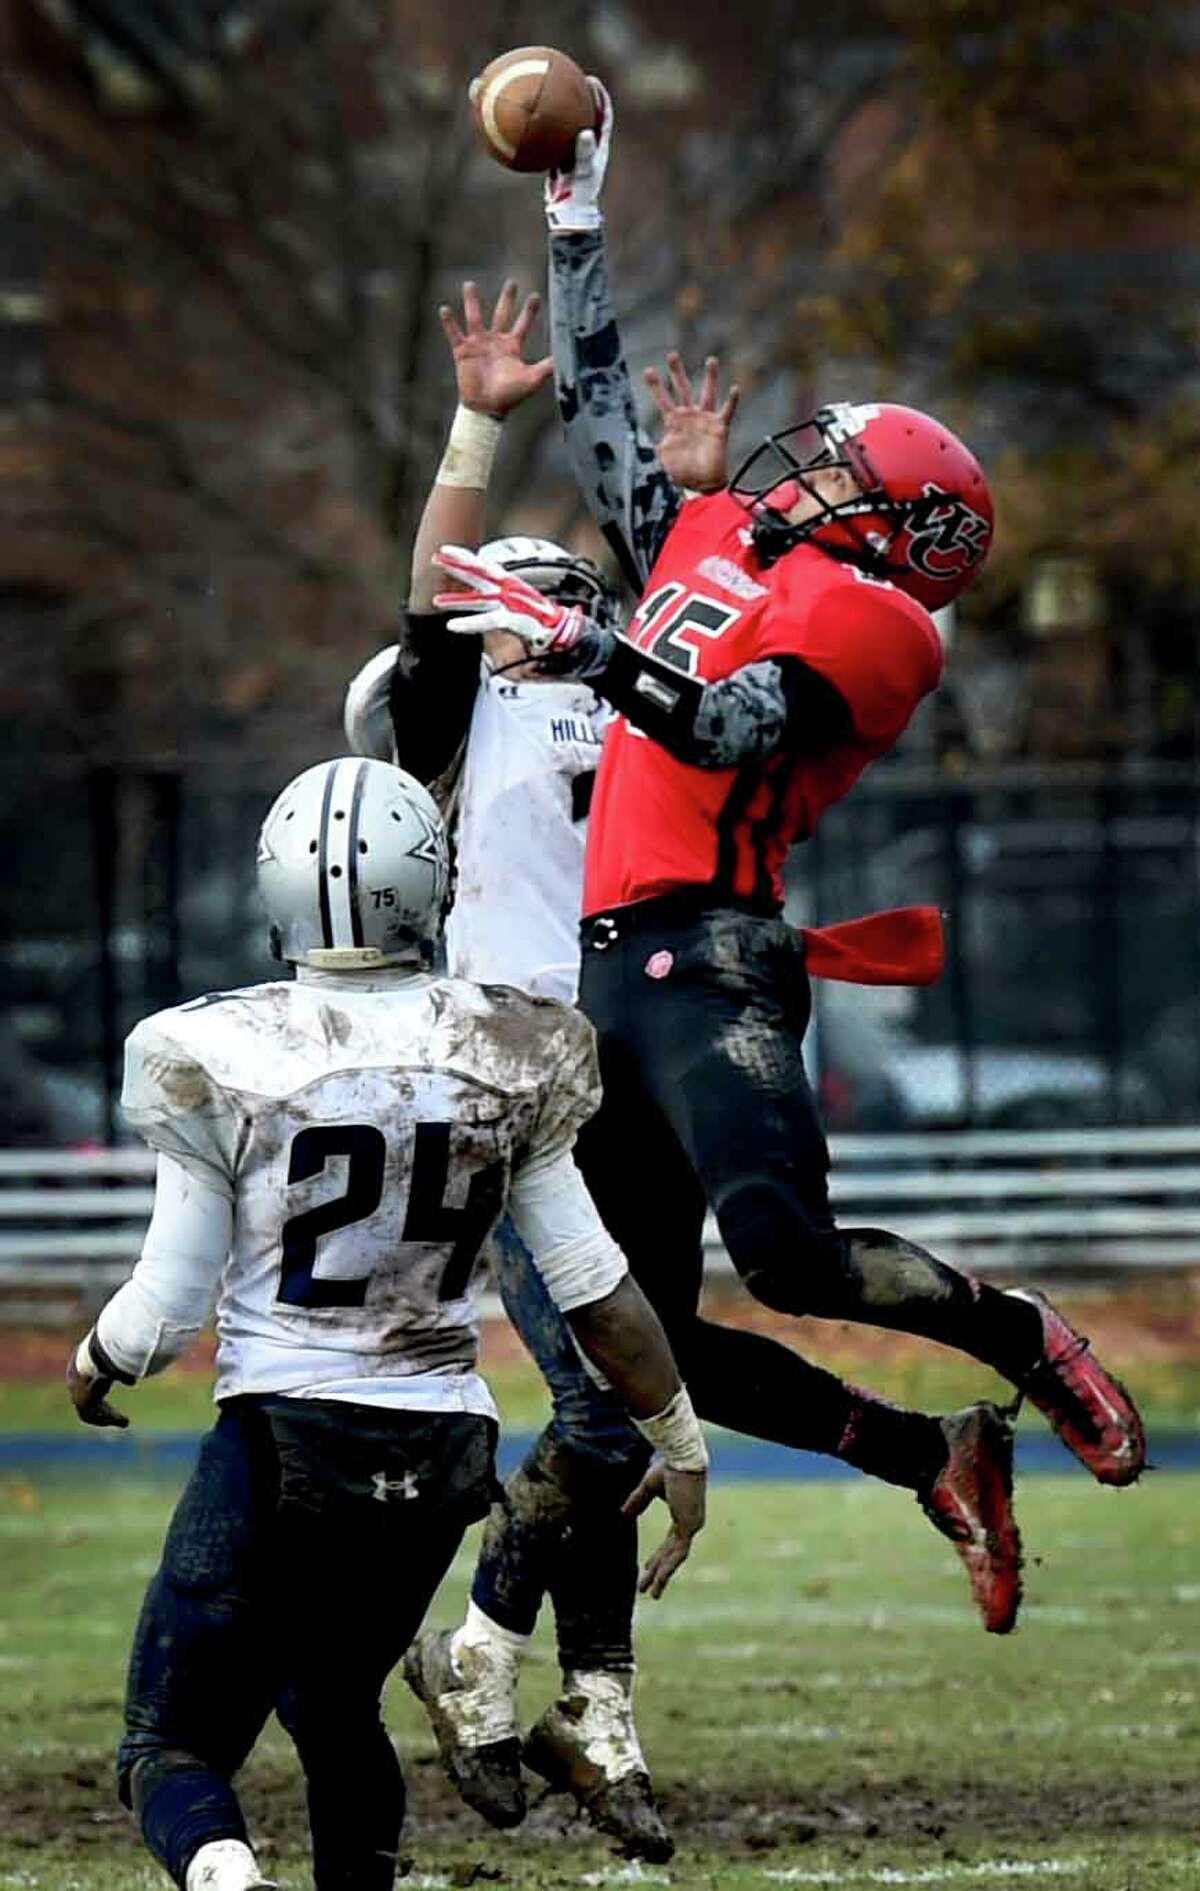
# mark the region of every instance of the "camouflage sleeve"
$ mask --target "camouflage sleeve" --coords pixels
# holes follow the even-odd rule
[[[761,762],[785,744],[798,753],[820,754],[848,739],[854,730],[848,707],[835,687],[799,659],[785,654],[746,664],[724,678],[708,682],[687,674],[600,625],[588,624],[570,652],[572,672],[581,676],[633,725],[684,762],[704,768],[721,769]]]
[[[630,379],[623,354],[610,289],[602,234],[587,232],[555,237],[550,242],[550,320],[557,396],[573,473],[588,506],[634,591],[641,592],[679,509],[682,494],[661,466],[651,440],[639,428]]]

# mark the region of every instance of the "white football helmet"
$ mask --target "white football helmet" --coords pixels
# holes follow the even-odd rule
[[[428,956],[440,930],[450,873],[445,828],[433,799],[415,778],[389,763],[359,758],[338,758],[307,769],[284,789],[267,815],[258,838],[257,880],[269,920],[272,953],[280,959],[326,969],[367,969]]]
[[[396,761],[396,747],[390,707],[391,678],[399,652],[399,644],[392,644],[377,652],[355,675],[348,686],[343,709],[343,728],[349,748],[353,754],[391,762]]]
[[[531,536],[515,535],[490,541],[479,548],[478,557],[499,564],[557,601],[570,605],[581,604],[586,615],[606,626],[617,628],[620,621],[620,609],[616,593],[595,561],[551,541]]]

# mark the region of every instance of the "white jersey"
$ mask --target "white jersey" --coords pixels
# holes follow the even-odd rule
[[[155,1015],[138,1025],[127,1042],[123,1107],[149,1144],[232,1201],[232,1238],[217,1301],[217,1398],[260,1392],[366,1399],[415,1408],[495,1413],[489,1392],[475,1371],[477,1332],[471,1293],[481,1249],[513,1186],[557,1163],[598,1101],[594,1039],[578,1012],[515,992],[431,976],[335,978],[302,972],[300,981],[268,983],[205,998]]]
[[[468,734],[456,832],[457,881],[446,933],[449,970],[456,976],[511,984],[534,994],[573,1002],[577,993],[580,957],[579,930],[588,804],[610,712],[586,685],[573,681],[516,682],[494,673],[485,661]]]

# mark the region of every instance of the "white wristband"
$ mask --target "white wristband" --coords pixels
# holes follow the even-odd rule
[[[648,1419],[635,1419],[634,1423],[661,1456],[667,1469],[675,1471],[702,1472],[708,1468],[709,1460],[706,1444],[686,1387],[682,1387],[662,1412]]]
[[[435,484],[482,491],[486,489],[502,430],[502,422],[493,416],[469,409],[460,404],[455,413],[442,459],[435,477]]]
[[[81,1377],[91,1381],[103,1376],[99,1371],[90,1350],[93,1328],[85,1336],[79,1344],[75,1357],[75,1368]]]

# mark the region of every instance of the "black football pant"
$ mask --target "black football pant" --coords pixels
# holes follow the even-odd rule
[[[828,1201],[828,1149],[800,1054],[811,998],[801,937],[783,921],[729,908],[702,911],[686,898],[667,896],[585,920],[580,1004],[597,1030],[603,1091],[602,1109],[579,1137],[578,1159],[603,1219],[665,1324],[698,1410],[714,1423],[787,1444],[842,1455],[893,1481],[918,1485],[944,1448],[921,1415],[862,1410],[854,1390],[775,1341],[697,1318],[702,1272],[701,1228],[709,1204],[738,1273],[755,1298],[781,1312],[886,1326],[948,1343],[1013,1377],[1032,1364],[1040,1352],[1041,1327],[1034,1309],[956,1273],[919,1247],[880,1230],[838,1230]]]
[[[391,1891],[405,1804],[402,1773],[381,1719],[380,1698],[386,1678],[415,1634],[470,1522],[485,1514],[493,1494],[493,1425],[482,1417],[407,1413],[331,1402],[245,1397],[225,1402],[171,1520],[160,1566],[147,1591],[131,1656],[118,1774],[121,1797],[138,1815],[147,1845],[180,1886],[196,1850],[215,1839],[247,1837],[232,1783],[273,1709],[294,1742],[306,1777],[316,1891]]]

